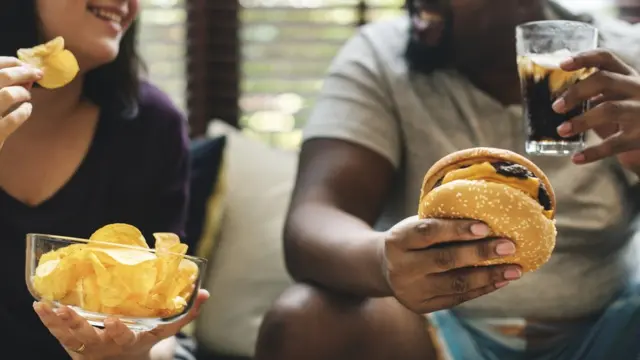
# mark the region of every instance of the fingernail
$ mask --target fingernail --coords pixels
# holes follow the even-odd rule
[[[501,288],[504,287],[509,284],[509,281],[505,281],[501,282],[495,283],[495,287],[497,288]]]
[[[479,236],[485,236],[489,234],[490,232],[490,228],[485,224],[480,223],[476,223],[476,224],[471,225],[470,230],[474,235]]]
[[[516,251],[515,245],[512,242],[508,241],[504,241],[499,243],[496,247],[496,253],[501,256],[513,255]]]
[[[577,153],[572,156],[572,160],[577,163],[581,163],[585,161],[585,157],[583,153]]]
[[[36,76],[41,77],[44,75],[43,71],[39,69],[36,68],[34,71],[36,75]]]
[[[568,135],[571,133],[572,129],[572,124],[569,122],[565,122],[558,126],[557,131],[560,135]]]
[[[504,278],[507,280],[515,280],[520,278],[522,274],[520,270],[518,269],[509,269],[504,272]]]
[[[41,306],[39,302],[35,301],[34,300],[32,307],[33,305],[34,310],[37,312],[39,312],[41,310]]]
[[[574,65],[575,61],[574,58],[571,57],[561,62],[560,66],[563,67],[569,67],[573,65]]]
[[[560,97],[554,102],[552,106],[553,110],[559,113],[564,112],[565,110],[566,103],[564,99],[565,98]]]

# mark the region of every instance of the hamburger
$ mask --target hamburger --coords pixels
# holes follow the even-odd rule
[[[548,261],[555,246],[556,238],[555,218],[556,201],[554,192],[549,180],[542,170],[528,159],[516,153],[502,149],[479,147],[454,152],[437,161],[426,173],[421,191],[418,213],[419,218],[472,219],[482,221],[491,228],[490,238],[507,238],[513,241],[516,247],[515,255],[481,262],[476,266],[483,266],[507,263],[520,265],[524,273],[536,270]]]

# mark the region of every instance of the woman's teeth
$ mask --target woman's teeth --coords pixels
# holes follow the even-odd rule
[[[122,23],[122,16],[114,12],[112,12],[108,10],[97,8],[89,8],[89,11],[95,15],[97,17],[104,20],[111,21],[118,23]]]

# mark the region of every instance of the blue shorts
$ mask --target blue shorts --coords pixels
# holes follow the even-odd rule
[[[450,310],[439,311],[428,315],[429,322],[437,334],[437,343],[443,359],[450,360],[610,360],[640,360],[640,284],[632,286],[618,298],[598,317],[573,327],[569,331],[565,331],[562,339],[533,350],[523,338],[502,335],[490,330],[496,326],[492,319],[472,319],[460,317]],[[516,323],[522,319],[504,319],[500,321],[511,321]]]

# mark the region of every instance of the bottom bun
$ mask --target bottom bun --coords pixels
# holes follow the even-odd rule
[[[548,261],[555,246],[556,236],[555,222],[544,216],[542,206],[521,191],[504,184],[490,182],[470,180],[458,180],[442,185],[432,190],[423,197],[419,206],[419,218],[472,219],[482,221],[492,229],[491,237],[503,237],[512,240],[516,246],[516,255],[481,262],[475,265],[480,266],[508,263],[521,265],[523,272],[535,271]]]

